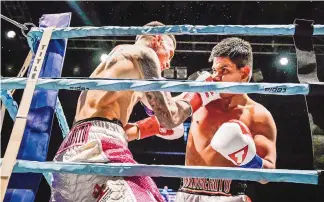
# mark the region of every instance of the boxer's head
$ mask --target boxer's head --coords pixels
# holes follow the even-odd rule
[[[212,70],[213,72],[213,77],[214,81],[233,82],[247,82],[251,79],[252,73],[252,64],[253,60],[252,49],[250,43],[239,38],[234,37],[232,38],[227,38],[218,43],[212,50],[209,60],[211,62],[213,62]]]
[[[176,40],[174,36],[175,35],[138,35],[136,38],[136,43],[143,43],[152,48],[156,53],[160,61],[162,72],[165,68],[166,69],[170,68],[170,62],[174,54],[174,53],[176,46]],[[143,26],[145,27],[149,27],[164,26],[164,24],[157,21],[153,21]]]

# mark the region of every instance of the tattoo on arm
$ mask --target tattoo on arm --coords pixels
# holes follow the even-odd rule
[[[189,116],[191,112],[191,107],[186,102],[180,101],[176,101],[172,100],[171,94],[168,92],[146,92],[145,94],[147,98],[148,102],[151,106],[161,125],[167,128],[173,128],[185,121]],[[138,62],[142,70],[145,79],[157,79],[161,78],[161,74],[159,61],[155,54],[149,51],[142,51],[139,58],[138,57]]]

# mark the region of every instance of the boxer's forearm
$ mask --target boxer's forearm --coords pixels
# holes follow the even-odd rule
[[[138,139],[139,135],[139,128],[134,124],[127,124],[124,129],[125,129],[126,137],[127,135],[127,140],[128,142]]]
[[[138,133],[130,133],[132,134],[127,136],[127,141],[130,142],[134,140],[138,140],[137,139],[139,135]]]
[[[186,103],[182,101],[174,101],[171,96],[170,92],[145,92],[145,95],[149,104],[154,112],[155,115],[159,121],[159,123],[169,130],[179,125],[185,121],[191,114],[191,106]],[[142,70],[145,79],[157,79],[161,78],[161,72],[160,63],[159,59],[156,54],[153,50],[148,48],[141,50],[140,55],[142,57],[138,57],[137,63],[133,66],[139,65]]]
[[[166,92],[145,92],[146,96],[149,103],[153,110],[155,115],[159,121],[161,125],[168,129],[171,129],[179,125],[185,121],[191,114],[191,106],[186,102],[182,100],[176,101],[172,100],[171,94]]]

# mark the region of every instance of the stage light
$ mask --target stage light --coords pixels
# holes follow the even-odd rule
[[[163,77],[169,79],[174,79],[174,74],[175,70],[172,68],[170,69],[165,69],[162,73]]]
[[[262,71],[260,69],[256,69],[253,71],[252,78],[254,82],[258,82],[263,81],[264,78],[263,77]]]
[[[7,37],[10,39],[14,38],[16,35],[16,33],[15,32],[11,30],[12,31],[8,31],[7,33]]]
[[[14,65],[7,65],[6,69],[8,73],[9,71],[11,73],[12,72],[14,67],[12,66]]]
[[[176,67],[176,78],[179,79],[187,79],[187,67]]]
[[[289,62],[288,58],[284,57],[280,58],[280,61],[279,61],[281,65],[286,66]]]
[[[77,76],[78,75],[80,74],[80,67],[79,66],[75,66],[73,69],[73,75]]]
[[[108,57],[108,55],[106,54],[102,54],[100,58],[101,62],[105,61]]]

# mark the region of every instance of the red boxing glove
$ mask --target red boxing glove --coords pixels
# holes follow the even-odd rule
[[[202,100],[200,95],[198,94],[200,93],[188,93],[184,96],[183,100],[189,103],[190,104],[192,109],[192,113],[193,113],[199,109],[202,105]]]
[[[140,121],[136,122],[137,127],[138,125],[139,131],[139,135],[138,140],[153,136],[159,134],[163,136],[173,135],[174,133],[175,132],[171,129],[167,129],[163,128],[163,129],[160,128],[160,124],[156,117],[157,116],[152,116],[150,117],[149,117]]]
[[[184,96],[183,100],[187,102],[191,105],[192,110],[192,114],[193,113],[199,109],[200,107],[205,106],[212,101],[220,98],[219,93],[213,92],[203,92],[199,93],[188,93]],[[197,78],[196,77],[196,81],[204,81],[209,82],[213,81],[213,80],[210,73],[208,72],[201,72]]]

